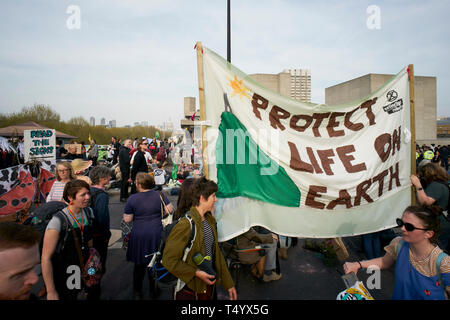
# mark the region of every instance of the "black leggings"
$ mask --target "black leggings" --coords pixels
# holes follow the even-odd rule
[[[154,297],[156,293],[155,290],[155,283],[151,275],[151,271],[147,266],[147,264],[139,265],[140,264],[135,264],[133,274],[133,289],[135,293],[139,293],[142,294],[143,284],[143,283],[145,276],[146,271],[149,279],[150,297]]]

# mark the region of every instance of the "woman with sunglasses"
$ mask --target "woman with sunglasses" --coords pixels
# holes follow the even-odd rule
[[[429,207],[411,206],[405,209],[401,219],[397,219],[397,223],[402,232],[402,236],[393,239],[389,245],[385,247],[386,254],[382,257],[370,260],[344,263],[344,270],[346,274],[352,272],[356,274],[359,269],[374,266],[380,269],[387,269],[395,264],[395,282],[393,300],[444,300],[450,297],[450,257],[443,252],[436,243],[440,228],[440,210],[437,206]],[[438,258],[442,258],[438,273],[437,264]]]
[[[136,181],[135,183],[137,173],[141,172],[148,173],[148,169],[147,160],[145,154],[146,149],[147,151],[148,141],[145,139],[141,139],[139,140],[138,141],[138,149],[136,152],[132,161],[131,178],[132,181],[131,194],[133,194],[137,193],[136,185]]]

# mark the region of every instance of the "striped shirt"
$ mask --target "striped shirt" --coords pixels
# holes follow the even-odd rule
[[[51,189],[48,195],[46,200],[47,202],[54,201],[64,201],[63,198],[63,193],[66,182],[55,181],[53,184]]]
[[[208,223],[206,219],[203,222],[204,243],[205,245],[205,255],[210,257],[213,258],[213,248],[215,241],[214,235],[211,227]]]

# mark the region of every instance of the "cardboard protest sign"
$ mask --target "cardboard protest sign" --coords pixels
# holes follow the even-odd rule
[[[31,130],[24,130],[24,139],[25,161],[26,162],[34,160],[52,160],[56,159],[56,131],[53,129],[35,129]]]

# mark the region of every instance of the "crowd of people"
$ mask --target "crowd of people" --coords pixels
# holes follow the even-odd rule
[[[430,145],[421,145],[423,146],[416,145],[416,164],[417,168],[420,164],[424,164],[430,162],[437,163],[446,170],[444,171],[448,173],[449,167],[449,163],[448,159],[449,157],[450,145],[442,145],[435,146],[435,143]]]
[[[165,243],[162,263],[167,271],[183,282],[184,286],[173,288],[176,300],[209,300],[217,298],[217,285],[221,285],[228,293],[230,300],[238,299],[235,284],[229,270],[222,244],[219,245],[214,210],[218,187],[216,183],[200,176],[198,166],[182,164],[170,175],[164,170],[169,149],[165,143],[158,144],[146,138],[132,140],[124,139],[122,145],[114,136],[111,141],[112,161],[120,170],[121,182],[120,200],[125,203],[122,222],[130,225],[131,230],[125,259],[133,264],[133,299],[143,299],[143,283],[147,273],[151,297],[157,297],[155,281],[148,266],[153,254],[159,249],[163,227],[161,217],[170,214],[176,222]],[[0,299],[28,299],[33,285],[38,281],[34,266],[41,264],[47,300],[77,300],[82,292],[88,300],[99,300],[101,296],[101,276],[105,274],[110,234],[109,196],[105,189],[110,182],[113,171],[111,167],[94,162],[87,151],[86,158],[73,156],[78,153],[72,149],[59,154],[65,161],[58,162],[55,173],[56,179],[48,196],[47,203],[61,203],[61,209],[49,220],[43,236],[30,226],[16,223],[0,223]],[[419,150],[417,175],[411,175],[411,182],[416,191],[417,206],[407,207],[397,223],[403,235],[393,239],[385,248],[383,256],[379,244],[374,255],[366,254],[367,260],[344,263],[344,271],[348,273],[375,265],[384,270],[395,264],[395,280],[394,299],[448,299],[450,292],[450,256],[443,254],[449,250],[450,223],[446,213],[449,197],[447,162],[443,160],[448,149],[440,146],[434,149],[432,159],[426,147]],[[253,276],[263,282],[276,281],[282,277],[278,261],[280,255],[279,236],[264,228],[256,226],[231,241],[240,263],[249,265]],[[171,176],[181,182],[176,208],[161,190]],[[83,273],[81,285],[68,286],[74,275],[67,270],[77,265]],[[193,257],[198,254],[211,262],[214,275],[199,267]],[[185,251],[190,240],[192,222],[195,226],[196,234],[189,251]],[[99,276],[96,282],[86,285],[89,271]],[[85,274],[85,265],[97,259],[98,268],[93,265]],[[434,160],[437,153],[439,161]]]

